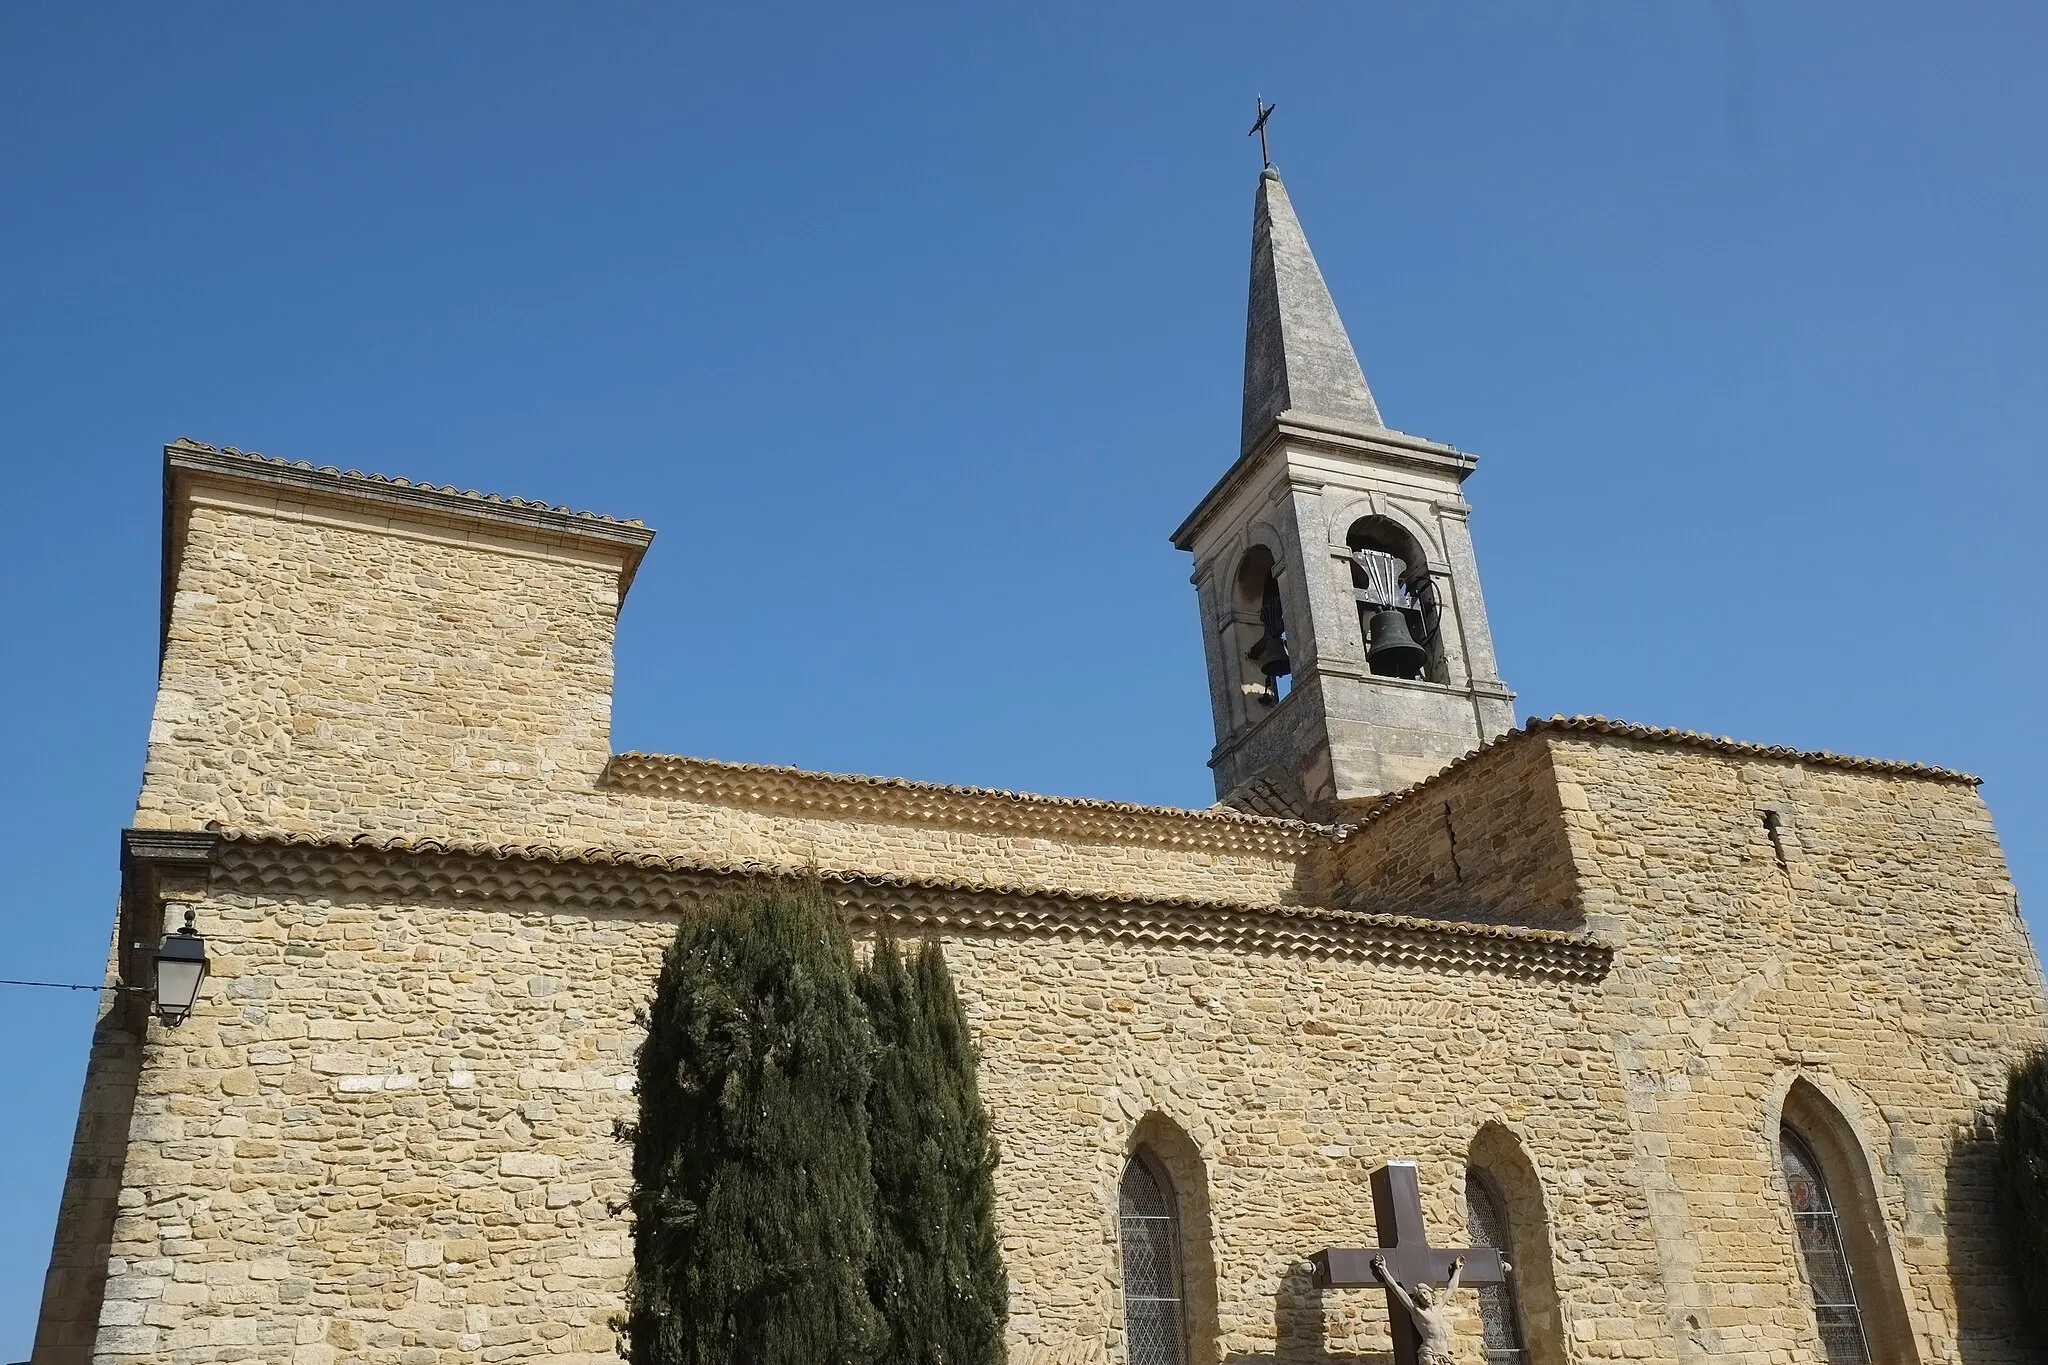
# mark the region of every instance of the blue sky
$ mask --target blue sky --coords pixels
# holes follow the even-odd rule
[[[1582,710],[1778,743],[1924,760],[1980,772],[2022,890],[2048,906],[2048,751],[2040,721],[2044,361],[2048,9],[2018,4],[1612,3],[743,6],[0,6],[0,389],[11,512],[0,548],[10,870],[4,976],[93,981],[104,951],[153,689],[162,443],[179,436],[644,517],[661,532],[621,620],[617,746],[1189,805],[1208,802],[1209,723],[1192,589],[1166,535],[1234,457],[1255,146],[1245,138],[1255,90],[1278,102],[1273,148],[1390,424],[1481,453],[1473,524],[1504,672],[1524,714]],[[0,1360],[26,1356],[93,1013],[90,997],[2,988]]]

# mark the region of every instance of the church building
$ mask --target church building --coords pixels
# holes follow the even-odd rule
[[[1491,639],[1464,489],[1476,457],[1386,425],[1278,173],[1257,183],[1240,445],[1172,538],[1190,556],[1215,725],[1216,806],[1183,810],[611,749],[614,626],[653,532],[638,522],[178,440],[166,448],[162,659],[140,795],[122,858],[108,980],[146,987],[203,951],[208,969],[185,1018],[140,992],[113,993],[95,1033],[33,1358],[36,1365],[259,1361],[307,1365],[614,1365],[633,1236],[626,1217],[637,1022],[678,919],[755,878],[816,874],[856,932],[940,938],[980,1044],[980,1085],[1003,1156],[996,1175],[1014,1365],[1378,1365],[1415,1359],[1412,1328],[1365,1268],[1379,1254],[1412,1282],[1467,1258],[1447,1311],[1464,1365],[1614,1361],[1774,1365],[1992,1365],[2040,1360],[2002,1234],[1991,1129],[2010,1064],[2048,1039],[2043,977],[1977,780],[1936,766],[1793,750],[1582,716],[1517,722]]]

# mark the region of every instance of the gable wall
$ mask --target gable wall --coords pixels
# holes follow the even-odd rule
[[[1989,1180],[1983,1123],[2002,1099],[2005,1067],[2048,1035],[2041,979],[1985,805],[1967,783],[1723,756],[1670,746],[1548,738],[1575,849],[1586,915],[1617,944],[1607,1024],[1671,1295],[1671,1331],[1717,1360],[1811,1359],[1810,1317],[1775,1159],[1777,1114],[1794,1079],[1803,1077],[1840,1109],[1867,1148],[1912,1332],[1911,1359],[1979,1364],[2035,1359],[2016,1309]],[[1788,824],[1783,868],[1762,820],[1762,807],[1777,806]]]
[[[1579,923],[1576,870],[1547,745],[1525,741],[1487,748],[1372,815],[1341,842],[1315,854],[1316,883],[1335,904],[1386,912],[1569,928]]]

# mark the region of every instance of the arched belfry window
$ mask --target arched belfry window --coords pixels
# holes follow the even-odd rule
[[[1165,1170],[1141,1149],[1128,1162],[1119,1187],[1120,1245],[1126,1337],[1130,1365],[1186,1365],[1188,1332],[1182,1270],[1178,1200]]]
[[[1798,1248],[1812,1299],[1827,1365],[1869,1365],[1871,1356],[1839,1215],[1820,1165],[1807,1143],[1788,1124],[1780,1127],[1780,1160],[1792,1212]]]
[[[1482,1331],[1482,1347],[1487,1365],[1520,1365],[1524,1358],[1524,1340],[1511,1277],[1509,1282],[1476,1286]],[[1468,1234],[1474,1246],[1496,1249],[1512,1264],[1515,1251],[1505,1205],[1480,1171],[1468,1168],[1466,1186]]]
[[[1362,643],[1371,673],[1381,676],[1444,681],[1439,640],[1441,613],[1437,587],[1422,549],[1406,531],[1387,518],[1376,516],[1359,520],[1348,530],[1346,542],[1351,552],[1351,578]]]
[[[1261,706],[1274,706],[1289,692],[1292,669],[1280,581],[1280,569],[1270,550],[1263,546],[1254,546],[1240,563],[1235,590],[1236,651],[1239,656],[1243,693]]]

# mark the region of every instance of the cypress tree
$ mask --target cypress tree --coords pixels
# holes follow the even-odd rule
[[[941,1163],[942,1111],[938,1103],[935,1046],[911,976],[893,938],[880,936],[859,985],[876,1038],[877,1050],[867,1102],[876,1205],[876,1235],[867,1275],[869,1293],[880,1318],[881,1345],[876,1358],[887,1365],[927,1365],[935,1361],[945,1299],[942,1260],[951,1208]]]
[[[1999,1125],[2000,1165],[2013,1251],[2024,1297],[2033,1315],[2037,1332],[2048,1341],[2048,1050],[2037,1050],[2010,1071],[2005,1106]]]
[[[874,1041],[855,990],[852,950],[841,919],[817,889],[776,886],[686,919],[665,955],[639,1056],[640,1120],[633,1134],[635,1264],[625,1329],[635,1365],[860,1365],[872,1356],[876,1322],[863,1277],[873,1238],[874,1200],[866,1132],[865,1099]]]
[[[916,962],[915,993],[936,1049],[935,1086],[940,1114],[940,1159],[950,1206],[942,1277],[947,1298],[932,1362],[947,1365],[1002,1365],[1009,1287],[1000,1256],[993,1175],[999,1156],[977,1088],[978,1057],[971,1030],[937,941],[923,943]]]
[[[877,1358],[891,1365],[1001,1365],[1008,1290],[995,1231],[992,1174],[997,1157],[979,1095],[971,1033],[937,942],[926,941],[907,968],[893,940],[883,937],[862,977],[862,993],[877,1034],[878,1055],[868,1102],[877,1205],[877,1237],[869,1274],[869,1289],[883,1320],[884,1345]]]

